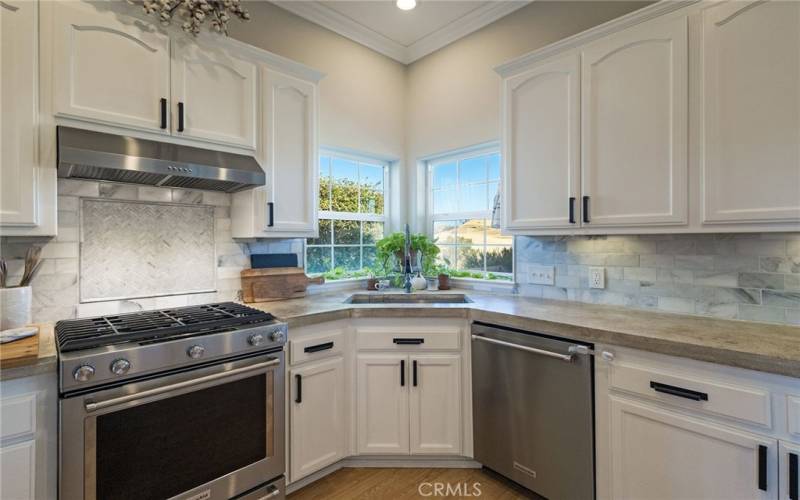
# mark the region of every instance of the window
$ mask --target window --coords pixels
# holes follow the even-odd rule
[[[483,150],[443,157],[428,162],[429,209],[432,234],[441,250],[439,258],[441,263],[449,267],[452,276],[485,279],[513,280],[513,237],[500,235],[500,230],[491,227],[491,217],[494,199],[499,187],[500,171],[500,154],[495,150]]]
[[[320,155],[319,238],[306,240],[306,268],[308,273],[326,273],[329,279],[356,277],[367,275],[365,269],[373,265],[375,260],[375,242],[383,237],[384,231],[388,167],[386,162],[335,153],[324,152]]]

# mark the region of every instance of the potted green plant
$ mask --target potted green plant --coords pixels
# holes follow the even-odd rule
[[[450,281],[450,271],[448,267],[449,262],[445,258],[446,265],[437,266],[438,278],[438,290],[448,290],[451,288]]]
[[[405,235],[399,231],[391,234],[376,242],[376,253],[377,261],[381,263],[385,269],[400,269],[401,271],[404,256],[405,240]],[[421,234],[412,234],[410,245],[410,257],[412,265],[416,264],[418,253],[420,257],[422,274],[429,275],[435,271],[435,266],[436,258],[440,252],[439,248],[427,235]]]

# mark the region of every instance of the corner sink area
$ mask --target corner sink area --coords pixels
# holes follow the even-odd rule
[[[473,302],[469,297],[464,294],[415,294],[389,293],[385,294],[373,293],[358,293],[350,296],[343,302],[350,304],[464,304]]]

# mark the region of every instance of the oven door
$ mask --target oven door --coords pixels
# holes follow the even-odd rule
[[[59,491],[61,500],[86,499],[159,499],[226,500],[284,474],[284,356],[282,352],[269,353],[141,381],[93,393],[68,396],[60,401]]]

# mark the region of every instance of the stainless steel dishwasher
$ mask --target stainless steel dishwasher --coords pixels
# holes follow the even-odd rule
[[[472,367],[474,446],[475,459],[486,467],[526,487],[539,495],[552,500],[589,500],[594,498],[594,441],[593,366],[592,345],[511,329],[477,323],[472,326]]]

